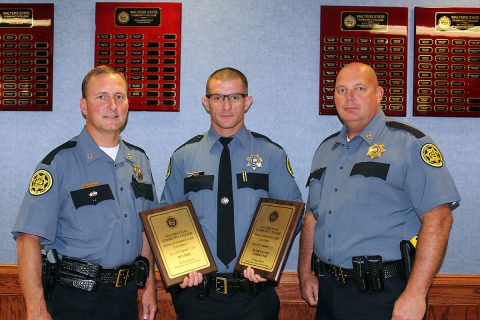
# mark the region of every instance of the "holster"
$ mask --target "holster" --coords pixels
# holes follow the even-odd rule
[[[42,285],[44,293],[45,300],[48,301],[51,299],[51,295],[53,290],[57,283],[57,272],[59,265],[58,256],[56,251],[57,250],[53,249],[48,252],[48,257],[46,253],[41,255],[42,261]]]
[[[133,262],[134,268],[134,280],[137,286],[142,287],[144,287],[149,274],[149,260],[142,256],[140,256],[136,258],[137,259]]]
[[[402,261],[402,271],[405,281],[408,281],[415,260],[415,256],[416,250],[414,246],[410,241],[406,240],[402,240],[400,243],[400,249]]]

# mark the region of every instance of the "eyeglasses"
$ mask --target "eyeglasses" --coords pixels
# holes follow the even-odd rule
[[[212,99],[213,102],[219,104],[224,102],[225,98],[228,98],[229,102],[232,103],[238,103],[244,98],[248,96],[248,94],[239,93],[235,93],[233,94],[226,95],[220,94],[208,94],[204,95],[209,99]]]

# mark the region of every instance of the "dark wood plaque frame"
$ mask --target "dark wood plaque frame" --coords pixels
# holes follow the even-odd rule
[[[161,278],[165,288],[171,287],[182,282],[185,276],[192,271],[197,271],[206,274],[218,271],[216,264],[206,241],[191,201],[186,201],[145,211],[139,213],[148,241],[150,245],[161,276]],[[209,264],[208,266],[200,269],[194,267],[190,269],[178,276],[170,278],[168,274],[167,267],[162,258],[160,246],[157,241],[154,228],[149,221],[149,215],[168,214],[165,228],[176,228],[176,221],[174,213],[171,211],[176,209],[181,210],[186,208],[190,219],[195,230],[191,230],[200,241]],[[165,232],[162,236],[166,236]]]
[[[304,210],[305,205],[303,202],[299,202],[271,199],[265,198],[261,198],[258,204],[248,232],[234,268],[235,271],[240,272],[249,266],[255,269],[255,273],[269,280],[278,281],[282,270],[287,258],[290,249],[295,238],[297,226]],[[278,252],[272,271],[264,270],[257,266],[242,263],[243,258],[246,253],[253,249],[247,247],[261,214],[265,214],[267,212],[260,212],[262,207],[264,204],[282,207],[290,207],[293,211],[292,216],[286,228],[285,233],[281,235],[280,245],[270,252]],[[273,213],[270,213],[270,218]]]

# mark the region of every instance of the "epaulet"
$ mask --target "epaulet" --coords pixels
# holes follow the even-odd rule
[[[175,150],[176,151],[189,144],[200,142],[203,139],[204,135],[198,135],[190,139]]]
[[[124,144],[133,149],[135,149],[145,154],[147,153],[141,148],[137,146],[132,144],[125,141],[122,142],[126,143]]]
[[[134,149],[144,154],[148,160],[149,160],[148,156],[147,156],[145,151],[141,148],[137,146],[132,144],[125,141],[122,141],[126,144],[125,145],[132,149]]]
[[[404,123],[399,122],[395,121],[387,121],[386,124],[387,127],[390,127],[398,129],[407,131],[413,135],[418,139],[419,139],[425,136],[425,134],[419,130],[411,126]]]
[[[330,139],[339,135],[341,131],[337,131],[339,132],[336,132],[332,134],[323,140],[321,144],[322,144],[326,141]]]
[[[256,132],[251,131],[251,133],[255,138],[259,138],[264,139],[281,149],[283,150],[282,146],[281,146],[278,144],[272,141],[271,139],[264,135],[260,134]]]
[[[78,141],[68,141],[63,144],[59,146],[50,152],[41,162],[41,163],[46,165],[50,165],[54,158],[55,158],[56,154],[62,150],[72,148],[76,146],[77,142]]]

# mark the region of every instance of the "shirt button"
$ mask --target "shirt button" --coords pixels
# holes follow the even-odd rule
[[[338,167],[341,169],[343,169],[343,166]]]
[[[328,258],[328,262],[331,262],[333,260],[330,258]]]
[[[126,244],[129,244],[131,242],[128,240],[126,240]]]
[[[347,147],[346,145],[346,149],[350,149],[350,148],[349,144]]]
[[[339,190],[336,188],[334,188],[334,192],[337,192]]]
[[[123,191],[123,187],[120,187],[120,191]]]
[[[331,234],[328,234],[328,238],[331,238]]]
[[[124,216],[125,217],[129,216],[125,213]]]
[[[327,212],[330,214],[332,214],[332,211],[330,210]]]

